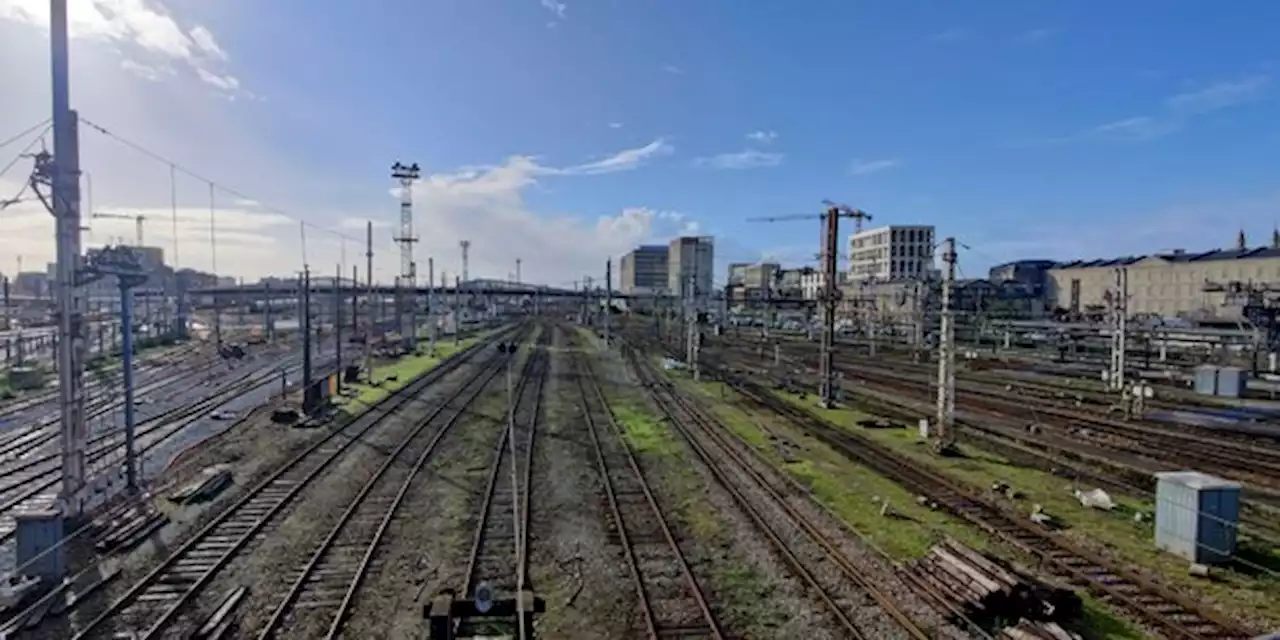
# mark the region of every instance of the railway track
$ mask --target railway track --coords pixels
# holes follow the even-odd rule
[[[1224,614],[1139,575],[1026,519],[1008,512],[943,474],[914,463],[873,441],[841,429],[802,409],[790,405],[753,383],[738,379],[727,379],[728,383],[753,405],[785,416],[816,438],[831,446],[851,460],[893,480],[911,491],[929,497],[949,512],[1037,558],[1043,569],[1089,591],[1099,599],[1133,615],[1172,638],[1180,640],[1211,640],[1251,638],[1254,634]]]
[[[888,592],[841,551],[838,542],[823,532],[819,525],[789,502],[789,496],[809,496],[793,485],[780,479],[775,468],[754,449],[731,433],[686,398],[669,382],[660,377],[630,349],[626,347],[626,356],[668,421],[761,533],[767,537],[774,550],[831,614],[846,637],[854,639],[911,638],[918,640],[942,637],[972,637],[953,627],[924,628],[904,610],[896,595]]]
[[[53,501],[62,478],[61,453],[51,453],[27,459],[0,472],[0,544],[9,541],[16,532],[15,512],[20,508],[31,505],[40,506]],[[161,446],[193,423],[203,419],[218,407],[251,390],[271,383],[276,376],[276,372],[264,372],[221,390],[195,403],[141,422],[136,431],[137,450],[140,457]],[[123,428],[96,435],[90,439],[86,455],[86,463],[90,476],[101,476],[122,469],[125,438]]]
[[[546,349],[549,344],[550,329],[541,335],[533,353],[529,357],[515,392],[517,403],[512,409],[508,428],[503,430],[492,455],[467,562],[464,581],[459,592],[468,598],[475,598],[477,587],[487,583],[493,598],[516,598],[526,585],[531,476],[533,447],[541,412],[544,386],[548,377],[550,356]]]
[[[197,532],[77,633],[76,640],[100,636],[111,626],[118,632],[129,632],[140,638],[155,638],[180,621],[186,626],[199,625],[187,616],[194,601],[227,566],[238,559],[246,548],[261,541],[299,499],[304,491],[315,486],[316,480],[355,450],[375,450],[371,447],[354,447],[390,427],[388,420],[401,415],[432,383],[455,370],[473,354],[492,343],[483,343],[459,354],[456,359],[398,390],[355,420],[330,432],[283,465]],[[482,378],[492,378],[502,357],[493,356],[441,406],[446,406]],[[409,444],[425,427],[426,421],[417,421],[407,430],[413,435],[400,441]],[[401,456],[388,456],[379,478],[390,469],[389,462]]]
[[[302,568],[294,572],[296,577],[258,636],[262,640],[269,638],[334,638],[339,634],[361,584],[370,569],[374,555],[384,535],[401,506],[410,486],[441,442],[467,413],[468,409],[515,356],[508,354],[494,359],[496,363],[460,390],[460,394],[420,419],[406,437],[386,456],[384,461],[337,520]],[[436,429],[427,428],[447,412],[449,417]]]
[[[612,531],[622,549],[637,595],[642,622],[647,637],[707,637],[721,640],[724,636],[707,600],[670,528],[666,518],[620,428],[590,364],[580,353],[574,353],[577,363],[576,380],[611,519]]]

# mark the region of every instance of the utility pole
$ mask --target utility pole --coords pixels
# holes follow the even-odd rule
[[[309,268],[305,264],[301,281],[302,316],[300,321],[303,337],[303,386],[304,400],[309,392],[312,382],[312,332],[310,308],[310,291]]]
[[[434,356],[436,346],[438,325],[439,323],[434,293],[435,289],[434,270],[434,259],[429,257],[428,262],[428,276],[427,309],[429,328],[429,353]]]
[[[342,274],[342,266],[339,262],[335,267],[335,276],[333,284],[333,292],[335,355],[335,369],[337,373],[337,383],[340,390],[342,383],[342,327],[342,298],[340,294],[340,282]]]
[[[954,445],[955,375],[954,316],[952,296],[956,272],[956,261],[955,238],[949,237],[944,240],[942,248],[942,258],[945,265],[941,290],[941,311],[939,348],[937,415],[937,451],[944,454],[953,449]]]
[[[414,235],[412,201],[412,183],[420,178],[420,169],[417,163],[406,165],[396,161],[391,168],[391,176],[399,181],[401,189],[400,218],[400,226],[399,233],[395,240],[400,246],[401,267],[397,282],[397,326],[403,341],[407,337],[407,345],[412,346],[416,331],[405,327],[405,287],[413,287],[414,274],[413,245],[419,239]]]
[[[520,284],[522,281],[521,276],[522,258],[516,258],[515,284]]]
[[[366,317],[367,325],[364,334],[364,365],[367,371],[368,380],[372,382],[372,368],[371,349],[372,337],[376,323],[374,310],[373,255],[372,222],[367,220],[366,233],[366,292],[367,296],[366,305]],[[378,296],[380,306],[382,296]]]
[[[684,306],[686,329],[687,364],[695,381],[700,380],[700,347],[698,337],[698,329],[696,299],[694,295],[686,295]],[[686,287],[686,294],[693,294],[696,290],[696,265],[695,272],[688,276]]]
[[[610,259],[606,261],[606,280],[605,297],[604,322],[603,320],[604,342],[607,349],[611,343],[610,330],[612,310],[612,293],[611,289],[612,285],[612,261]]]
[[[455,345],[460,343],[461,326],[460,305],[460,296],[459,292],[461,284],[461,278],[455,277],[455,283],[453,304],[454,308],[454,341]]]
[[[838,231],[840,212],[833,206],[824,218],[825,226],[822,254],[823,265],[822,324],[820,350],[820,373],[821,377],[820,400],[821,405],[826,408],[834,407],[837,394],[834,361],[835,317],[840,292],[837,281],[839,240]]]
[[[1109,296],[1109,305],[1111,313],[1111,342],[1110,365],[1107,382],[1108,388],[1117,391],[1123,391],[1125,382],[1127,341],[1127,311],[1128,287],[1127,268],[1121,267],[1113,270],[1114,287]]]

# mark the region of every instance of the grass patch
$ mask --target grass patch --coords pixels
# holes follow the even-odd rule
[[[737,397],[720,383],[712,381],[693,382],[687,374],[670,372],[669,376],[685,389],[714,401],[706,405],[725,427],[741,437],[774,465],[808,488],[812,495],[873,545],[894,560],[907,560],[920,557],[945,536],[951,535],[977,548],[988,548],[987,540],[967,526],[941,512],[936,512],[917,504],[914,495],[891,481],[850,462],[831,447],[806,435],[778,416],[747,409],[720,399]],[[886,502],[893,516],[881,515]]]
[[[1280,576],[1263,572],[1261,576],[1224,568],[1210,581],[1192,577],[1187,573],[1188,561],[1156,549],[1154,542],[1154,527],[1152,522],[1134,522],[1134,512],[1154,513],[1154,502],[1121,495],[1111,495],[1118,507],[1109,512],[1082,506],[1073,494],[1073,489],[1092,490],[1096,485],[1068,480],[1037,469],[1021,466],[1001,456],[971,445],[960,445],[962,456],[945,458],[933,455],[914,429],[867,429],[855,425],[869,415],[855,409],[823,409],[787,394],[777,394],[782,398],[830,421],[839,427],[871,439],[921,464],[943,470],[954,479],[981,489],[987,489],[997,482],[1007,483],[1024,494],[1019,500],[1005,502],[1027,515],[1034,505],[1040,505],[1067,527],[1066,535],[1081,543],[1104,547],[1117,558],[1159,574],[1169,583],[1202,594],[1204,601],[1223,609],[1246,612],[1273,625],[1280,623]],[[1273,549],[1263,563],[1273,567],[1280,563]]]
[[[344,397],[337,401],[340,406],[349,405],[371,406],[435,368],[444,360],[484,339],[484,335],[464,339],[456,344],[451,341],[437,344],[434,354],[412,355],[374,365],[372,372],[372,379],[382,382],[377,385],[358,383],[351,385],[359,391],[353,399]]]
[[[629,445],[635,452],[661,456],[676,455],[679,451],[678,444],[668,425],[651,412],[643,410],[632,404],[615,400],[610,403],[616,421]]]

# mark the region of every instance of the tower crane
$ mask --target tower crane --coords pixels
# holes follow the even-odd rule
[[[136,223],[136,246],[143,247],[143,226],[147,216],[141,215],[132,215],[116,213],[93,213],[92,217],[96,219],[115,219],[134,220]]]
[[[822,271],[824,278],[822,295],[822,323],[820,373],[822,380],[820,391],[820,403],[825,407],[834,406],[837,394],[833,355],[834,347],[836,307],[841,293],[837,281],[839,242],[839,218],[854,218],[856,231],[861,231],[863,220],[871,220],[871,215],[857,208],[823,199],[822,204],[827,208],[819,214],[801,214],[747,219],[751,221],[770,222],[819,218],[822,224],[821,245]]]

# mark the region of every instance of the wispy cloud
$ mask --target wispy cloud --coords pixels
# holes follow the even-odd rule
[[[1259,74],[1232,81],[1223,81],[1202,88],[1173,95],[1163,101],[1164,108],[1157,114],[1134,116],[1094,126],[1065,136],[1029,141],[1033,143],[1058,143],[1091,140],[1134,142],[1153,140],[1178,132],[1190,124],[1195,119],[1221,110],[1243,105],[1263,99],[1271,83],[1271,76]]]
[[[560,169],[546,169],[547,172],[565,175],[595,175],[630,170],[638,167],[650,159],[675,152],[674,148],[664,140],[660,138],[642,147],[620,151],[604,159]]]
[[[868,160],[856,159],[850,165],[849,172],[854,175],[865,175],[879,172],[895,168],[901,166],[902,162],[896,159],[890,159]]]
[[[927,37],[927,41],[936,44],[942,44],[959,42],[970,38],[973,34],[968,29],[962,28],[951,28],[946,30],[935,33]]]
[[[749,133],[746,136],[747,139],[761,144],[766,144],[774,142],[778,138],[778,134],[773,131],[765,131],[762,130]]]
[[[1169,109],[1190,113],[1203,113],[1247,103],[1259,99],[1271,82],[1270,76],[1259,74],[1236,81],[1220,82],[1195,91],[1178,94],[1167,99],[1166,104]]]
[[[1037,28],[1029,30],[1018,35],[1014,38],[1014,42],[1018,44],[1033,44],[1045,41],[1051,37],[1056,32],[1052,29],[1046,28]]]
[[[675,75],[684,75],[684,70],[677,66],[672,64],[667,64],[662,67],[662,70],[668,73]]]
[[[619,122],[610,122],[607,126],[612,129],[619,129],[623,127],[623,123]]]
[[[724,153],[708,157],[696,158],[695,165],[704,167],[723,170],[736,170],[777,166],[783,161],[783,154],[767,152],[751,149],[738,152]]]

